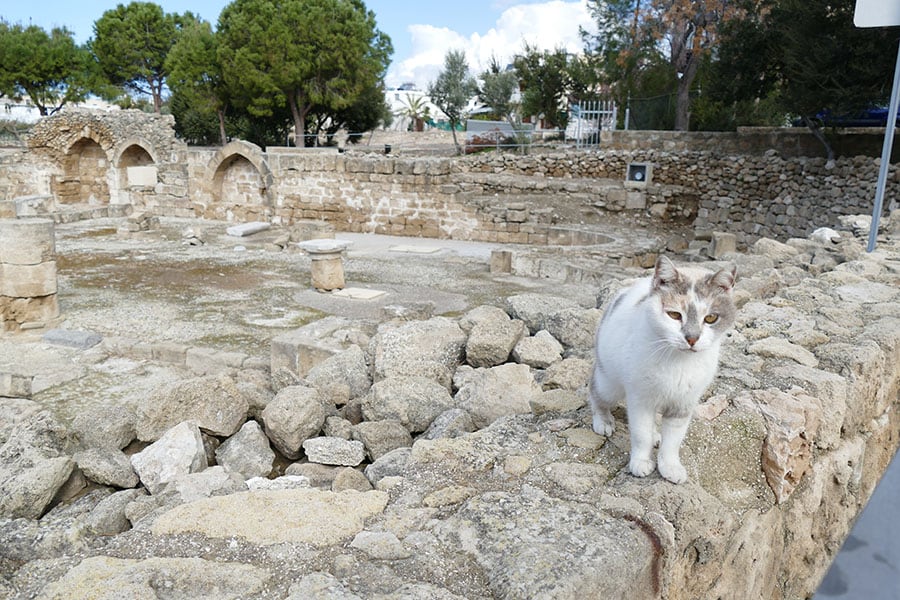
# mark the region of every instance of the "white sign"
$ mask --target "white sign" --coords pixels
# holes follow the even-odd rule
[[[900,26],[900,0],[856,0],[856,5],[854,17],[854,24],[858,27],[877,27]]]

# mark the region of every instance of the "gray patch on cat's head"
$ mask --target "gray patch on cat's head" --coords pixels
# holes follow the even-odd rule
[[[653,292],[658,295],[663,306],[682,306],[685,313],[684,325],[688,328],[684,336],[696,337],[699,333],[694,326],[709,314],[718,314],[718,320],[709,325],[720,332],[731,327],[736,319],[736,309],[731,294],[736,278],[736,268],[724,269],[715,272],[688,267],[677,267],[671,260],[664,256],[660,256],[656,263],[653,278]],[[699,298],[703,299],[709,308],[706,314],[698,315],[695,308],[686,304],[686,300],[692,292]]]

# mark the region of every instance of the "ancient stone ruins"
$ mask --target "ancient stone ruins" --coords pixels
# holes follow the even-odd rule
[[[26,144],[0,148],[0,594],[12,598],[429,598],[807,598],[812,594],[898,445],[900,347],[900,211],[883,218],[875,252],[864,251],[871,218],[863,215],[877,164],[863,154],[828,165],[771,131],[681,138],[653,132],[607,140],[609,148],[585,152],[547,147],[528,154],[455,158],[329,150],[261,149],[239,141],[217,149],[183,147],[172,135],[170,119],[127,111],[107,115],[65,111],[36,125]],[[631,278],[641,277],[659,253],[712,268],[736,264],[739,318],[724,347],[719,375],[696,414],[681,454],[691,480],[682,485],[627,475],[628,431],[622,410],[610,438],[592,433],[586,395],[594,331],[611,295]],[[629,164],[648,166],[644,181],[625,181]]]

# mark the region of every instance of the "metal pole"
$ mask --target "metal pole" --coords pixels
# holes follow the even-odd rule
[[[893,85],[886,127],[878,179],[867,248],[867,252],[871,253],[875,247],[876,239],[882,207],[890,161],[892,146],[896,125],[898,108],[900,108],[900,73],[900,44],[898,44],[898,51],[893,80]]]

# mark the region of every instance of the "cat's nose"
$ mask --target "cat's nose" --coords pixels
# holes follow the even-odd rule
[[[696,336],[685,336],[685,339],[691,348],[692,347],[696,344],[697,340],[698,342],[698,337]]]

